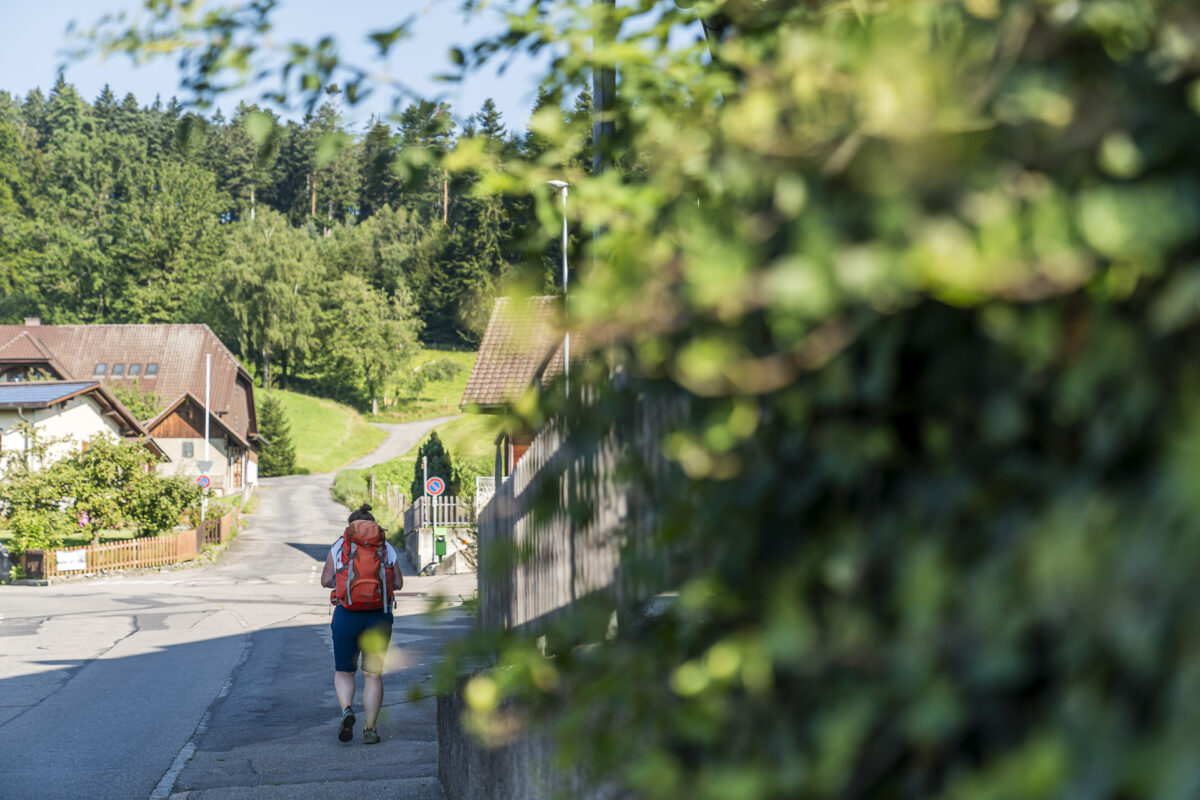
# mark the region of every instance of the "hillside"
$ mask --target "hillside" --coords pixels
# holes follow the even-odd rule
[[[459,404],[477,356],[477,350],[464,351],[422,348],[411,364],[402,370],[400,379],[391,389],[395,394],[386,398],[389,402],[383,413],[366,417],[371,421],[395,423],[460,414]]]
[[[354,409],[327,399],[313,397],[280,389],[273,389],[270,393],[281,401],[291,430],[292,439],[296,449],[296,470],[297,474],[330,472],[365,455],[375,448],[387,436],[384,432],[371,425]],[[256,394],[256,404],[260,405],[266,393],[260,390]]]
[[[462,494],[473,496],[475,475],[492,475],[494,464],[494,441],[502,420],[499,416],[468,414],[443,424],[434,429],[450,454],[455,467],[465,479]],[[338,473],[334,488],[335,499],[349,505],[356,505],[365,493],[369,474],[375,474],[377,486],[390,482],[401,487],[401,491],[408,496],[416,469],[416,454],[427,437],[401,456],[373,467],[369,470],[343,470]]]

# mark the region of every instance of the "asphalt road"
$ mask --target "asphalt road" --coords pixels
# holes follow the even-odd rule
[[[470,621],[455,609],[435,619],[424,613],[429,595],[444,594],[454,601],[474,590],[474,575],[408,579],[399,603],[385,682],[385,704],[379,727],[384,743],[373,747],[335,741],[337,703],[333,693],[328,591],[317,585],[325,551],[345,525],[346,510],[329,498],[330,474],[263,480],[259,510],[217,564],[71,581],[47,587],[0,587],[0,796],[7,798],[145,798],[358,797],[364,792],[395,797],[438,798],[433,701],[409,702],[408,688],[428,685],[432,665],[448,640],[465,632]],[[420,436],[421,423],[395,427],[382,447],[408,449]]]
[[[381,463],[403,454],[419,442],[433,427],[457,418],[454,416],[444,417],[414,422],[394,424],[374,423],[375,427],[382,429],[388,434],[387,438],[371,453],[350,464],[349,468],[361,469]]]

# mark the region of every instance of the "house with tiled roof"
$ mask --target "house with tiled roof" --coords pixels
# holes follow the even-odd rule
[[[501,297],[496,300],[460,405],[468,413],[503,414],[528,391],[544,388],[563,372],[565,336],[559,323],[561,299],[554,296],[534,296],[526,298]],[[495,474],[498,479],[508,476],[533,441],[536,432],[531,430],[504,430],[497,436]]]
[[[205,324],[42,325],[37,318],[27,318],[24,325],[0,325],[0,385],[37,380],[53,380],[97,383],[111,394],[116,388],[135,389],[160,401],[154,417],[139,422],[170,460],[163,467],[185,475],[207,474],[219,494],[239,492],[257,482],[258,450],[263,444],[258,435],[251,376]],[[208,459],[204,460],[206,364],[212,362],[208,385],[209,410]]]
[[[165,452],[136,418],[111,392],[97,381],[78,382],[51,380],[0,383],[0,465],[5,465],[14,457],[33,458],[38,442],[46,449],[40,456],[43,466],[87,447],[101,437],[140,441],[148,450],[162,458],[167,458]]]

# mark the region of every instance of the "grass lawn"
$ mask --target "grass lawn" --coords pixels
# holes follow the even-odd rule
[[[492,474],[494,462],[494,441],[501,419],[498,415],[468,414],[443,424],[434,429],[450,454],[456,467],[468,466],[480,474]],[[335,481],[334,496],[341,502],[349,502],[364,493],[369,473],[375,473],[377,488],[389,481],[401,487],[401,491],[408,495],[416,468],[416,455],[424,439],[404,454],[367,470],[342,470]],[[473,494],[473,485],[468,492]]]
[[[422,348],[410,367],[414,371],[418,371],[434,362],[448,360],[461,367],[454,376],[448,379],[428,381],[415,392],[401,388],[397,393],[390,407],[380,414],[367,416],[368,420],[382,422],[403,422],[460,414],[459,405],[477,355],[475,350],[461,351],[430,349]]]
[[[280,389],[271,389],[272,394],[281,400],[289,425],[296,452],[296,472],[300,474],[331,472],[369,453],[386,437],[385,433],[371,425],[354,409],[330,400],[313,397]],[[266,395],[260,391],[255,394],[257,403]]]

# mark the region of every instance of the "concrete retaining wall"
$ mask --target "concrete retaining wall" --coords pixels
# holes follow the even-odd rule
[[[438,698],[437,722],[438,736],[438,776],[446,800],[555,800],[564,796],[578,800],[619,800],[626,795],[613,787],[586,790],[577,775],[556,769],[551,737],[543,733],[531,733],[506,746],[488,749],[475,742],[460,724],[460,717],[466,705],[461,693],[465,678],[453,694]]]

